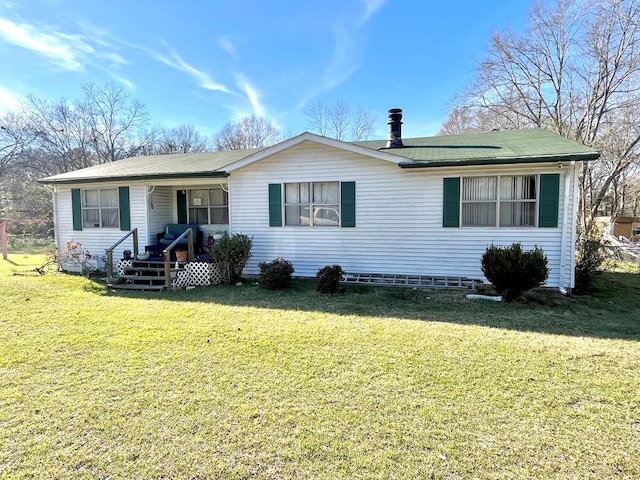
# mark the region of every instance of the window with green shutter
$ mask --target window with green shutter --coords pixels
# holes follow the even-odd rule
[[[87,228],[118,228],[129,229],[130,224],[129,213],[129,191],[127,187],[115,188],[72,189],[72,206],[73,230],[81,230]]]
[[[269,225],[279,227],[284,226],[330,227],[355,227],[356,219],[355,182],[295,182],[297,183],[269,184]]]
[[[559,174],[542,174],[540,175],[502,175],[443,178],[443,227],[558,227],[559,195]]]

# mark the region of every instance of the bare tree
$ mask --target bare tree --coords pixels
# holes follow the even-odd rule
[[[216,134],[214,139],[216,150],[232,150],[258,148],[265,147],[277,143],[281,138],[279,131],[267,120],[255,115],[244,117],[240,122],[234,123],[228,123]]]
[[[160,137],[157,143],[157,153],[193,153],[213,150],[208,140],[196,130],[194,126],[185,124],[174,128],[164,129],[160,132]]]
[[[130,98],[129,94],[117,86],[110,84],[100,87],[91,84],[84,87],[84,98],[70,103],[64,99],[52,101],[29,96],[25,104],[28,131],[33,139],[32,145],[28,152],[28,167],[42,175],[53,175],[119,159],[138,154],[141,148],[140,141],[146,141],[140,135],[147,120],[147,115],[140,103]]]
[[[83,87],[85,95],[84,101],[79,106],[85,113],[90,123],[92,145],[99,162],[103,163],[118,160],[126,157],[132,146],[132,133],[141,128],[148,122],[148,116],[142,103],[134,99],[120,86],[113,83],[109,83],[103,86],[97,86],[93,84],[88,84]]]
[[[9,113],[0,118],[0,181],[16,167],[25,148],[27,148],[33,139],[29,132],[25,127],[24,117],[20,114],[14,113]]]
[[[97,159],[92,147],[90,122],[86,115],[85,110],[62,99],[54,102],[29,96],[26,103],[28,127],[34,140],[31,148],[26,154],[28,158],[27,167],[41,175],[53,175],[87,167],[98,163]]]
[[[638,128],[640,106],[640,0],[589,0],[582,2],[571,0],[560,0],[553,6],[538,5],[531,11],[529,25],[525,32],[518,34],[510,30],[494,34],[486,58],[478,65],[476,81],[464,92],[458,105],[443,127],[450,131],[461,123],[458,118],[462,108],[466,117],[479,117],[462,126],[471,129],[477,126],[494,125],[498,128],[546,128],[600,150],[603,158],[596,162],[585,162],[580,181],[581,199],[579,208],[582,231],[588,232],[612,184],[639,160],[640,132]]]
[[[321,135],[347,141],[367,140],[374,130],[375,120],[375,116],[369,112],[360,107],[354,108],[350,106],[342,100],[339,100],[333,104],[329,104],[319,101],[315,101],[308,104],[304,111],[309,120],[309,128]]]

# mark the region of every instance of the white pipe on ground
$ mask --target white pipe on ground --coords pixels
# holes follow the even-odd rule
[[[491,301],[500,302],[503,300],[503,296],[495,296],[476,294],[468,294],[467,293],[466,298],[472,300],[487,300]]]

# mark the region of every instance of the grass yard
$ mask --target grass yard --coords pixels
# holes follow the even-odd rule
[[[239,287],[214,287],[167,293],[113,293],[83,277],[60,275],[35,276],[29,272],[45,258],[15,254],[0,264],[0,479],[49,478],[304,479],[513,478],[640,478],[640,275],[625,273],[602,274],[593,296],[566,298],[555,294],[530,296],[530,303],[503,304],[467,301],[463,293],[352,286],[341,296],[316,295],[313,281],[296,281],[289,292],[268,292],[250,284]]]

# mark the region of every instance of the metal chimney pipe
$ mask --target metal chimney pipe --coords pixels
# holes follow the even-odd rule
[[[389,117],[388,124],[390,128],[389,133],[389,138],[386,145],[386,148],[399,148],[404,146],[402,140],[402,109],[398,108],[393,108],[388,111]]]

